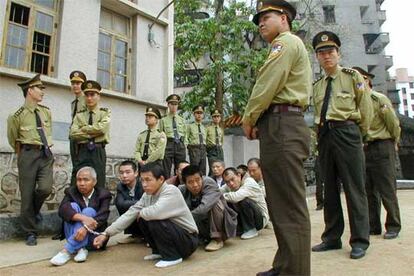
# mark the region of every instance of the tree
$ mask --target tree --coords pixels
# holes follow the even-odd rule
[[[184,75],[190,68],[196,77],[196,81],[191,90],[183,95],[182,107],[186,111],[190,111],[195,104],[202,104],[209,110],[218,109],[226,115],[236,112],[242,114],[255,80],[258,70],[264,62],[267,53],[266,44],[258,35],[257,28],[248,18],[256,11],[243,2],[218,0],[211,1],[193,0],[180,0],[175,3],[175,48],[176,52],[175,63],[175,76]],[[206,19],[197,19],[201,10],[212,11],[212,16]]]

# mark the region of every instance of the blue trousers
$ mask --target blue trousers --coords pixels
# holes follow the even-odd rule
[[[88,233],[83,240],[79,241],[74,239],[76,232],[84,225],[80,222],[73,222],[75,223],[64,222],[64,232],[67,242],[64,247],[71,254],[76,252],[80,249],[85,247],[88,245],[92,245],[93,240],[96,236]],[[92,208],[88,207],[81,210],[80,206],[76,203],[72,201],[71,206],[76,212],[81,214],[92,218],[96,216],[96,211]]]

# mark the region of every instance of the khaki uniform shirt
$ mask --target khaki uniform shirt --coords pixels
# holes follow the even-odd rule
[[[91,125],[88,124],[89,120],[89,109],[85,109],[78,112],[75,117],[72,125],[70,131],[70,138],[80,143],[87,143],[90,139],[94,139],[95,143],[102,143],[106,144],[109,143],[109,139],[110,121],[111,111],[107,108],[101,108],[97,107],[91,111],[93,112],[92,119],[93,124]]]
[[[366,135],[372,119],[373,114],[372,109],[372,103],[370,97],[371,94],[365,83],[362,75],[355,70],[338,66],[335,74],[330,76],[333,80],[331,82],[332,87],[331,94],[326,115],[326,120],[344,121],[349,120],[355,121],[359,125],[362,135]],[[315,124],[319,124],[322,106],[327,84],[327,77],[326,75],[313,84],[313,98],[315,109]]]
[[[200,125],[200,127],[203,139],[203,143],[202,144],[206,145],[206,129],[202,123],[192,123],[187,126],[188,144],[191,145],[200,145],[199,132],[198,125]]]
[[[174,138],[173,124],[173,115],[169,113],[159,121],[159,129],[160,131],[165,133],[167,138]],[[184,143],[187,144],[186,125],[185,121],[182,117],[177,114],[176,113],[175,118],[175,119],[177,127],[177,131],[180,137],[181,138],[182,138]]]
[[[401,130],[399,124],[399,120],[395,113],[395,112],[389,99],[384,95],[380,93],[375,91],[371,91],[371,97],[373,105],[374,117],[372,121],[368,132],[367,139],[368,142],[376,140],[392,139],[396,143],[398,143],[400,139],[400,134]]]
[[[224,141],[224,132],[222,128],[218,125],[213,124],[206,128],[206,137],[207,135],[206,141],[206,145],[209,146],[215,146],[216,144],[216,127],[217,129],[219,145],[223,145]]]
[[[7,132],[8,140],[10,145],[15,151],[20,149],[16,147],[16,143],[24,144],[39,145],[43,145],[37,128],[35,110],[37,110],[40,118],[42,122],[42,124],[48,144],[48,146],[52,146],[52,122],[51,113],[48,107],[41,105],[33,105],[25,104],[13,114],[9,115],[7,122]]]
[[[148,150],[148,158],[145,162],[151,162],[165,158],[164,157],[165,149],[167,140],[164,132],[160,132],[157,128],[150,130],[147,129],[141,132],[138,137],[136,143],[135,152],[134,156],[136,161],[142,161],[142,157],[144,152],[145,143],[148,131],[150,131],[149,145]]]
[[[78,100],[77,109],[76,113],[83,110],[87,108],[86,105],[85,101],[85,97],[82,95],[74,99],[71,103],[71,112],[72,120],[73,120],[76,114],[74,114],[75,110],[75,106],[76,100]]]
[[[271,104],[287,104],[301,107],[305,109],[309,103],[311,93],[312,75],[308,53],[301,39],[289,32],[285,32],[280,34],[272,41],[269,55],[265,63],[259,71],[257,79],[244,113],[243,122],[252,126],[256,124],[260,116],[268,109]]]

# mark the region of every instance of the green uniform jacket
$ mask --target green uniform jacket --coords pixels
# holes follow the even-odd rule
[[[145,130],[141,132],[138,136],[136,143],[135,152],[134,156],[136,161],[142,161],[142,156],[144,152],[145,142],[147,136],[147,132],[150,131],[149,145],[148,152],[148,158],[145,162],[151,162],[159,160],[164,158],[165,149],[167,140],[164,132],[161,132],[157,129],[153,129],[151,130]]]
[[[107,108],[100,108],[97,106],[93,111],[92,109],[93,114],[92,116],[93,124],[91,125],[88,124],[89,118],[89,109],[85,109],[78,112],[75,117],[72,125],[70,131],[70,138],[80,143],[87,143],[89,140],[94,138],[95,143],[109,143],[109,137],[110,123],[111,111]]]
[[[203,139],[203,144],[206,144],[206,129],[202,123],[198,124],[199,123],[193,123],[188,125],[187,126],[188,144],[191,145],[200,145],[200,143],[198,125],[200,125],[200,127]]]
[[[224,141],[224,132],[222,128],[218,125],[215,125],[213,124],[206,128],[206,134],[207,138],[206,139],[206,143],[207,147],[216,145],[216,127],[218,128],[217,130],[219,138],[219,145],[223,145]]]
[[[41,139],[39,134],[37,130],[36,118],[34,111],[37,109],[42,122],[47,141],[49,146],[53,145],[52,144],[52,122],[51,113],[48,107],[41,105],[32,105],[26,104],[21,107],[13,114],[9,115],[7,122],[7,134],[9,143],[12,148],[16,151],[16,143],[18,142],[21,144],[42,145]]]
[[[159,129],[160,131],[165,133],[167,138],[174,138],[174,134],[172,122],[173,115],[169,113],[159,121]],[[184,143],[187,144],[187,140],[186,125],[185,121],[182,117],[177,114],[173,116],[177,119],[175,119],[177,127],[178,135],[179,133],[180,139],[182,137]]]
[[[401,130],[399,124],[399,120],[395,113],[391,103],[389,99],[384,95],[378,92],[371,90],[371,97],[373,105],[374,117],[370,126],[367,137],[367,142],[372,141],[380,139],[392,139],[395,143],[399,143]]]
[[[77,98],[78,99],[77,112],[80,111],[81,111],[87,108],[86,106],[85,99],[84,95],[82,95]],[[71,102],[71,114],[73,117],[75,107],[75,103],[76,99]]]
[[[367,134],[373,115],[372,102],[370,98],[371,94],[361,74],[354,70],[338,66],[335,74],[330,76],[332,79],[332,88],[328,108],[326,115],[326,120],[344,121],[349,120],[355,121],[359,126],[363,137]],[[327,76],[325,76],[314,83],[313,90],[313,98],[315,110],[315,124],[319,125],[322,106],[326,88],[327,86]]]
[[[287,104],[301,107],[305,109],[309,103],[311,93],[312,81],[312,74],[309,60],[308,53],[301,39],[289,32],[285,32],[280,34],[272,41],[269,55],[265,63],[260,70],[254,87],[244,113],[243,122],[252,126],[255,125],[260,116],[268,109],[271,104]]]

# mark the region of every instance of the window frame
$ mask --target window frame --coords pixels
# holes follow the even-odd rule
[[[114,29],[109,30],[101,27],[101,21],[99,22],[99,36],[102,32],[102,34],[109,36],[111,39],[110,62],[109,81],[109,87],[102,87],[105,89],[119,93],[123,93],[131,96],[131,72],[132,38],[132,18],[118,13],[107,8],[101,7],[100,14],[103,10],[111,15],[112,24],[114,19],[114,15],[127,19],[127,35],[115,31]],[[118,40],[126,43],[126,57],[125,55],[126,67],[127,67],[124,75],[118,74],[116,71],[116,41]],[[125,91],[120,91],[115,89],[115,77],[118,75],[125,77]],[[101,50],[99,47],[99,42],[98,40],[97,59],[98,64],[99,54]],[[97,65],[97,77],[99,70],[105,71],[101,69]],[[100,15],[100,21],[101,19],[101,13]]]
[[[323,5],[322,8],[324,23],[325,24],[337,24],[336,19],[335,9],[335,5]],[[328,17],[329,13],[328,10],[332,9],[332,16],[330,17]],[[332,22],[329,20],[328,22],[328,18],[329,19],[333,20]]]
[[[2,45],[0,59],[0,66],[26,72],[36,73],[36,71],[31,71],[31,65],[33,57],[33,54],[40,54],[49,57],[49,60],[47,70],[47,74],[40,73],[49,76],[53,76],[56,72],[55,70],[57,34],[59,22],[61,0],[55,0],[55,5],[53,10],[36,3],[35,0],[8,0],[6,6],[5,24],[4,24]],[[25,50],[23,66],[22,68],[13,67],[6,64],[6,50],[8,45],[8,34],[10,25],[25,27],[27,30],[26,44],[24,48],[12,45],[12,47]],[[25,7],[30,9],[28,25],[24,25],[10,21],[10,16],[12,3]],[[37,11],[43,13],[52,17],[52,32],[49,34],[36,29],[36,15]],[[35,32],[42,34],[50,35],[49,53],[44,53],[37,51],[33,48]]]

